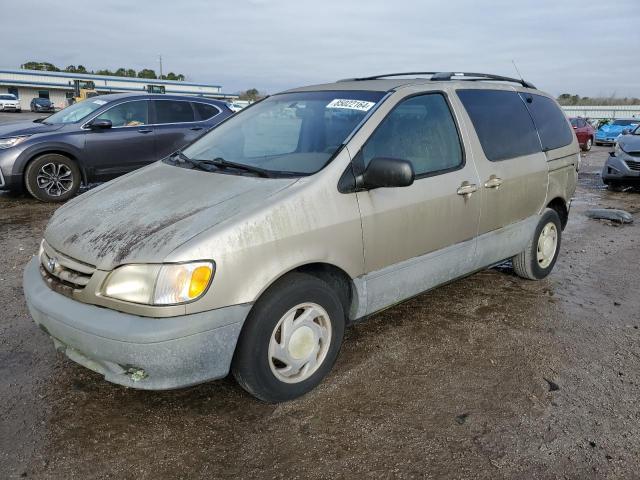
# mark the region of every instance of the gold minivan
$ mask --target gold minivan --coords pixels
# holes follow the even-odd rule
[[[527,279],[544,279],[554,267],[577,178],[579,147],[569,123],[555,101],[524,80],[482,74],[430,72],[417,79],[413,73],[376,76],[300,88],[273,95],[236,114],[187,147],[165,159],[86,192],[56,211],[46,229],[39,254],[27,265],[24,276],[25,297],[34,320],[68,357],[115,383],[139,389],[173,389],[220,378],[232,372],[239,384],[259,399],[270,402],[287,401],[310,391],[327,375],[338,355],[346,325],[439,285],[511,258],[516,274]]]

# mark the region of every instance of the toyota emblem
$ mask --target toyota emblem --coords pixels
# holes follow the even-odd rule
[[[57,268],[58,264],[58,262],[56,258],[49,258],[47,264],[48,269],[52,272]]]

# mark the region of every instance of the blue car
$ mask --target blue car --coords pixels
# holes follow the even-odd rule
[[[601,126],[597,131],[595,137],[595,145],[612,145],[616,143],[618,136],[622,134],[626,130],[631,131],[640,124],[640,119],[615,119],[612,123]]]
[[[0,190],[26,190],[38,200],[51,202],[64,201],[72,197],[82,184],[106,181],[168,156],[195,140],[214,126],[234,113],[225,102],[205,98],[172,95],[128,94],[111,94],[90,98],[72,105],[50,116],[30,122],[23,122],[0,125]]]

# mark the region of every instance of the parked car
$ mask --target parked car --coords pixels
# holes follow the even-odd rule
[[[624,187],[631,186],[640,186],[640,126],[635,128],[630,134],[621,136],[616,144],[614,152],[610,154],[604,165],[602,172],[602,178],[604,183],[612,190],[618,190]]]
[[[580,146],[583,151],[587,151],[591,150],[593,143],[596,131],[590,123],[585,119],[581,117],[573,117],[569,119],[577,138]]]
[[[33,98],[30,103],[30,111],[35,112],[55,112],[55,107],[53,103],[47,98]]]
[[[232,114],[224,102],[198,97],[138,94],[110,94],[79,102],[43,119],[0,126],[0,189],[19,190],[24,188],[37,199],[44,201],[64,201],[75,195],[82,183],[102,182],[124,174],[160,159],[183,147]]]
[[[13,111],[19,113],[21,112],[21,104],[19,100],[15,95],[11,94],[0,94],[0,111]]]
[[[620,135],[626,130],[631,131],[640,124],[640,119],[617,119],[610,123],[603,125],[597,130],[595,138],[595,145],[614,145]]]
[[[577,179],[580,148],[569,123],[555,100],[523,80],[455,73],[434,75],[431,79],[397,79],[390,75],[305,87],[273,95],[241,111],[175,155],[82,194],[56,211],[46,229],[39,254],[28,263],[24,276],[25,297],[34,320],[71,359],[102,374],[108,381],[140,389],[172,389],[224,377],[230,371],[247,391],[266,402],[286,401],[312,390],[330,370],[338,354],[346,325],[432,288],[510,258],[521,278],[544,279],[554,268]],[[488,80],[516,82],[519,88]]]

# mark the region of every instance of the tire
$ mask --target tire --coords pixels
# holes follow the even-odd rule
[[[25,184],[28,191],[32,196],[41,201],[46,202],[63,202],[74,196],[77,192],[81,184],[81,175],[80,170],[75,162],[66,156],[59,154],[45,154],[36,158],[28,164],[25,174]],[[49,184],[45,183],[48,179],[52,180]]]
[[[329,284],[311,275],[299,273],[291,273],[279,280],[263,294],[253,307],[243,327],[234,356],[231,369],[236,381],[248,392],[260,400],[271,403],[287,401],[303,395],[315,388],[330,371],[340,350],[345,326],[345,315],[343,306],[337,293]],[[284,339],[287,323],[289,332]],[[323,334],[326,342],[320,341]]]
[[[513,266],[515,273],[522,278],[533,280],[540,280],[546,277],[552,270],[556,262],[559,253],[561,242],[561,232],[562,230],[560,217],[554,209],[547,208],[542,215],[531,240],[525,250],[512,258]],[[555,234],[555,240],[551,239]],[[544,238],[541,238],[544,232]],[[543,242],[542,246],[539,242]]]
[[[585,143],[582,148],[583,151],[589,151],[592,149],[593,141],[591,137],[589,137]]]

